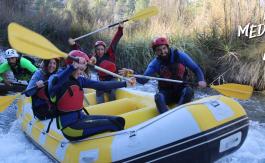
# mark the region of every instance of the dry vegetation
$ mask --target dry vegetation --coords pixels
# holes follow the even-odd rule
[[[125,24],[124,36],[121,41],[118,47],[118,65],[121,67],[130,67],[142,72],[150,60],[154,57],[152,52],[149,47],[151,39],[156,36],[167,36],[170,40],[172,46],[180,49],[190,54],[201,66],[204,70],[208,81],[211,82],[214,78],[228,69],[231,68],[225,75],[226,80],[241,83],[250,84],[259,89],[265,89],[265,65],[261,57],[265,51],[264,41],[264,37],[252,39],[244,37],[237,38],[237,33],[238,25],[244,26],[248,23],[259,24],[264,22],[264,15],[265,5],[263,0],[213,0],[109,0],[69,0],[63,3],[53,0],[44,1],[40,0],[0,0],[0,45],[8,47],[6,28],[11,21],[16,21],[40,33],[48,38],[60,48],[66,50],[70,50],[67,44],[67,38],[79,36],[128,17],[138,11],[148,6],[158,6],[160,10],[160,14],[145,21],[131,22]],[[102,39],[109,43],[115,31],[115,28],[100,33],[84,39],[79,42],[87,53],[93,51],[93,43],[98,39]]]

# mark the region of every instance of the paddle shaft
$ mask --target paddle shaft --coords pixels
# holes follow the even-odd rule
[[[28,85],[22,84],[11,83],[11,85],[3,84],[5,83],[0,83],[0,92],[10,91],[15,92],[20,92],[24,90],[25,90],[25,89],[27,86]]]
[[[163,78],[154,77],[141,75],[132,75],[133,77],[147,79],[152,80],[156,80],[170,82],[182,84],[184,84],[197,85],[197,83],[189,82],[178,80],[169,79]]]
[[[97,70],[105,73],[114,77],[119,78],[126,81],[129,81],[129,79],[125,77],[112,72],[107,70],[95,65],[88,63],[88,67],[89,66]]]
[[[22,92],[21,91],[21,95],[26,94],[26,93],[38,88],[37,84],[36,86],[30,88]],[[44,81],[44,83],[42,84],[47,85],[48,83],[48,81]]]
[[[228,84],[218,85],[207,85],[207,87],[208,87],[215,90],[224,95],[227,96],[245,100],[250,98],[252,94],[253,90],[254,89],[250,86],[237,84],[232,84],[226,83]],[[187,84],[195,86],[199,86],[198,85],[197,83],[188,82],[177,80],[161,78],[147,76],[141,75],[130,75],[137,78],[141,78],[154,80],[158,80],[162,81],[178,83],[183,84]]]
[[[98,66],[94,65],[90,63],[87,63],[87,65],[97,70],[105,73],[114,77],[116,77],[122,79],[126,81],[129,81],[129,79],[127,78],[112,72],[102,68]],[[75,57],[69,56],[67,57],[74,61],[79,62],[79,59]]]
[[[10,83],[12,87],[12,85],[22,86],[26,86],[25,87],[29,84],[25,84],[18,82],[12,82]],[[0,83],[0,86],[6,86],[6,84],[2,83]]]
[[[127,19],[122,21],[109,25],[94,31],[81,36],[74,39],[72,40],[76,41],[83,38],[91,35],[99,32],[110,28],[115,26],[121,23],[123,23],[129,21],[129,19]]]
[[[158,11],[157,7],[153,7],[155,6],[144,9],[141,11],[140,11],[133,16],[129,18],[113,24],[109,25],[97,30],[81,36],[74,39],[72,40],[76,41],[80,39],[88,36],[93,34],[104,30],[115,26],[121,23],[128,22],[126,21],[133,20],[137,20],[146,18],[152,16],[156,15],[158,12]]]
[[[113,76],[114,77],[116,77],[122,79],[126,81],[129,81],[129,79],[127,78],[112,72],[97,66],[92,64],[88,63],[88,67],[89,66],[97,70]],[[21,93],[22,95],[35,89],[39,87],[35,86],[31,88],[30,88],[27,90],[26,90]],[[76,62],[79,62],[79,59],[75,57],[71,56],[68,56],[68,58]],[[44,84],[45,85],[49,82],[47,81],[45,81]]]
[[[169,79],[163,78],[154,77],[141,75],[132,75],[133,77],[147,79],[152,80],[156,80],[170,82],[184,84],[197,85],[197,83],[189,82],[178,80]],[[119,78],[126,81],[129,81],[129,79],[127,78],[112,72],[95,65],[88,63],[88,67],[89,66],[99,71],[103,72],[112,76],[115,77]],[[31,88],[20,93],[22,94],[22,95],[35,89],[39,87],[35,86]],[[79,59],[71,56],[67,56],[74,61],[79,62]],[[44,84],[45,85],[49,82],[47,81],[45,81]]]
[[[23,83],[17,82],[12,82],[9,84],[13,85],[26,86],[28,85]]]

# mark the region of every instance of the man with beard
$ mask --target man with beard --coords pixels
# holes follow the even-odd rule
[[[198,80],[198,87],[204,88],[207,85],[205,81],[203,72],[200,68],[187,54],[176,49],[170,48],[168,40],[164,37],[155,38],[152,42],[152,48],[157,57],[150,62],[147,68],[144,73],[145,76],[153,76],[157,74],[162,78],[172,79],[185,81],[187,74],[187,67],[195,73]],[[168,109],[167,104],[177,103],[179,105],[190,102],[194,96],[194,92],[190,85],[162,81],[158,81],[158,86],[159,92],[155,96],[155,101],[159,112],[162,113],[166,112]],[[122,75],[125,75],[129,73],[133,73],[133,70],[127,69],[123,69],[118,72]],[[137,82],[141,84],[145,84],[149,79],[142,79],[138,78]]]
[[[5,57],[7,60],[7,62],[2,63],[0,66],[0,74],[4,73],[10,70],[11,70],[16,78],[16,79],[21,80],[29,80],[31,76],[37,69],[32,63],[32,62],[25,58],[20,56],[19,55],[16,50],[12,49],[9,49],[5,51]],[[11,85],[10,81],[7,80],[0,77],[0,82],[3,82],[8,85]]]

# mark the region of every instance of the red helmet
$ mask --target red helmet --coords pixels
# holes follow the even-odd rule
[[[96,47],[100,45],[104,46],[105,47],[106,47],[106,43],[103,41],[96,41],[94,46]]]
[[[90,59],[89,58],[87,54],[81,51],[77,50],[74,50],[70,52],[69,55],[69,56],[76,57],[80,57],[84,58],[88,63]],[[71,59],[67,58],[65,62],[67,63],[65,64],[72,64],[73,62]]]
[[[159,38],[155,38],[152,42],[152,47],[153,49],[158,46],[162,45],[166,45],[169,46],[169,40],[168,42],[167,38],[163,37],[157,37]]]

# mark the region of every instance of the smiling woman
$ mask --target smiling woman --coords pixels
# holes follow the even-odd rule
[[[98,90],[104,91],[112,89],[125,87],[131,84],[135,84],[136,80],[129,80],[128,83],[124,82],[112,81],[107,81],[101,82],[90,80],[81,76],[86,68],[86,66],[89,61],[88,55],[78,50],[74,50],[69,53],[69,56],[73,57],[78,58],[78,62],[67,59],[67,68],[49,78],[48,91],[51,101],[56,105],[56,109],[57,115],[56,120],[58,125],[57,126],[62,132],[65,138],[71,141],[83,139],[95,134],[104,132],[109,131],[118,131],[124,129],[125,122],[123,118],[117,116],[89,115],[83,106],[84,92],[83,88],[92,88]]]
[[[57,72],[59,64],[59,60],[57,59],[52,59],[48,60],[44,60],[42,64],[42,68],[33,74],[32,78],[31,79],[27,88],[26,96],[31,96],[32,98],[32,107],[35,118],[36,117],[41,120],[47,119],[55,116],[55,107],[50,101],[47,94],[47,86],[44,85],[44,81],[48,80],[49,77],[53,74]],[[28,90],[36,86],[38,87],[38,89],[34,89],[30,91]]]
[[[51,59],[49,60],[44,60],[43,63],[43,68],[46,73],[51,73],[49,74],[53,73],[58,70],[59,63],[59,59]]]

